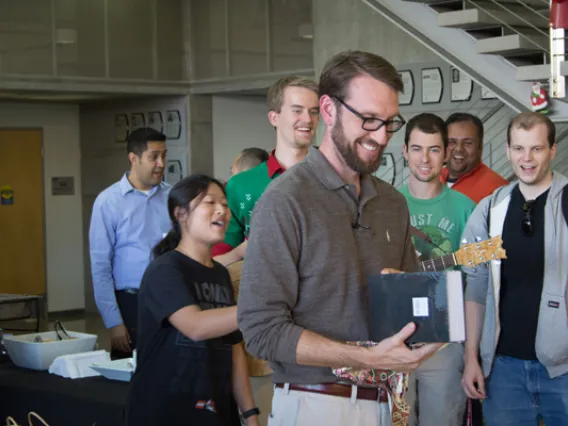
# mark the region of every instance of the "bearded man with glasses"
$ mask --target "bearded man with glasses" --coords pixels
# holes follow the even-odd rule
[[[395,269],[416,272],[418,264],[410,233],[408,209],[403,195],[390,185],[373,176],[381,161],[381,156],[393,133],[401,129],[405,122],[399,114],[398,93],[404,88],[396,68],[383,58],[368,52],[350,51],[337,54],[326,63],[319,80],[320,110],[326,128],[319,150],[311,147],[306,159],[288,171],[270,185],[256,205],[241,278],[238,309],[238,319],[249,353],[269,361],[275,387],[269,425],[355,425],[385,426],[390,424],[387,393],[376,388],[354,386],[334,375],[332,368],[349,367],[406,372],[414,369],[441,346],[430,343],[412,351],[403,343],[416,330],[413,323],[371,348],[349,345],[347,341],[368,341],[370,336],[368,327],[369,309],[367,298],[368,276]]]
[[[461,383],[469,397],[483,400],[483,413],[486,426],[537,426],[542,419],[547,426],[568,425],[568,324],[566,295],[568,279],[568,229],[562,208],[562,194],[568,179],[551,169],[551,162],[556,153],[555,126],[547,117],[538,113],[524,112],[515,117],[509,125],[506,152],[518,181],[499,189],[479,203],[469,220],[463,236],[467,243],[501,234],[508,259],[473,268],[464,268],[467,277],[466,298],[466,320],[465,369]]]

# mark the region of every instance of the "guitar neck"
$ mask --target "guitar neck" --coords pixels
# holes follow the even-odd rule
[[[426,272],[433,272],[442,271],[457,265],[457,261],[455,256],[452,252],[451,254],[445,255],[444,256],[420,262],[421,271]]]

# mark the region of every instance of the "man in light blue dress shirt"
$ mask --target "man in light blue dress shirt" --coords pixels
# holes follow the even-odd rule
[[[141,279],[151,258],[151,250],[171,228],[167,207],[167,201],[170,185],[162,181],[166,159],[166,135],[149,128],[140,128],[130,133],[127,144],[127,151],[130,164],[130,171],[125,173],[121,180],[112,185],[99,194],[94,203],[89,233],[91,268],[95,300],[105,325],[110,332],[112,349],[110,356],[114,359],[130,357],[136,346],[137,294]]]

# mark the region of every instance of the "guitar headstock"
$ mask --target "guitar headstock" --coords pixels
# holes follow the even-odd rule
[[[470,267],[493,260],[506,259],[506,252],[502,245],[502,237],[499,235],[484,241],[463,245],[455,254],[457,264]]]

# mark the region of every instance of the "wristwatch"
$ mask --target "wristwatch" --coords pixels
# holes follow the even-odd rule
[[[256,407],[246,411],[241,414],[242,419],[245,420],[252,416],[256,415],[260,415],[260,410]]]

